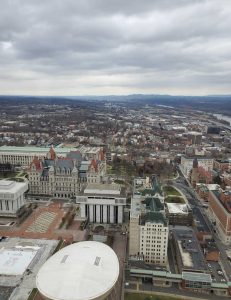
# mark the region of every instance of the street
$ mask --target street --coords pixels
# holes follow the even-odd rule
[[[227,278],[227,280],[231,279],[231,265],[227,258],[226,250],[227,248],[220,240],[218,234],[214,233],[213,226],[210,220],[207,215],[207,211],[206,209],[202,207],[201,203],[196,194],[193,188],[189,185],[180,169],[177,171],[179,172],[179,176],[176,180],[171,182],[171,184],[179,189],[186,197],[192,209],[194,218],[195,218],[197,226],[197,230],[200,231],[209,232],[211,233],[216,244],[220,252],[220,261],[222,265],[222,267],[226,274]]]

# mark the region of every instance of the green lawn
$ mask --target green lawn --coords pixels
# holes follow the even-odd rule
[[[184,204],[185,202],[183,198],[182,197],[172,196],[173,197],[169,196],[165,198],[165,202],[168,203],[179,203]]]
[[[122,180],[117,179],[113,181],[115,182],[113,183],[124,185],[126,183]]]
[[[4,179],[14,177],[19,173],[15,172],[6,172],[4,173],[0,173],[0,179]]]
[[[172,195],[177,196],[181,196],[181,195],[174,187],[170,186],[166,186],[164,188],[163,186],[163,191],[164,191],[166,195],[167,193],[167,196]]]
[[[125,292],[124,300],[175,300],[178,298],[165,296],[153,295],[143,294],[129,293]]]
[[[7,178],[7,180],[9,180],[18,182],[22,182],[26,181],[22,178],[18,177],[14,177],[12,178]]]

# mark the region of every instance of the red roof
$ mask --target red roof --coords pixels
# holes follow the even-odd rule
[[[30,168],[29,167],[30,171],[33,165],[34,165],[36,169],[36,171],[38,171],[42,170],[42,164],[40,160],[36,157],[35,156],[32,162],[31,161]]]
[[[199,174],[203,176],[208,178],[212,178],[212,172],[206,170],[201,166],[199,166],[198,169]]]
[[[56,158],[56,154],[54,149],[52,145],[49,151],[50,155],[50,159],[55,160]]]
[[[101,149],[100,153],[99,158],[102,162],[103,161],[105,160],[105,156],[103,151]]]
[[[91,162],[90,168],[93,166],[95,170],[96,173],[98,169],[98,165],[95,159],[94,158]]]

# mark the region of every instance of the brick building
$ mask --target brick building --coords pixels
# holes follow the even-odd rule
[[[210,191],[209,196],[209,210],[213,224],[218,232],[221,239],[225,244],[231,244],[231,192],[229,191],[224,191],[220,189],[215,191]]]

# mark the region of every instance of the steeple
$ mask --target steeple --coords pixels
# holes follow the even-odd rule
[[[72,175],[77,176],[78,176],[78,170],[76,164],[76,160],[73,160],[73,164],[74,164],[72,171]]]
[[[50,149],[47,155],[47,158],[53,160],[54,160],[58,157],[57,156],[54,149],[53,145],[51,145]]]
[[[198,162],[197,158],[194,158],[193,163],[193,169],[198,168]]]

